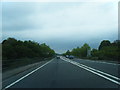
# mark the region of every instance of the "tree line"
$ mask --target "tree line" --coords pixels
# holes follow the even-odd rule
[[[25,57],[30,57],[28,58],[37,57],[43,57],[45,58],[53,56],[55,54],[54,50],[53,50],[48,46],[44,43],[42,44],[37,43],[37,42],[32,41],[28,40],[30,41],[25,41],[17,40],[13,38],[8,38],[8,39],[3,41],[2,44],[2,53],[3,59],[13,59]]]
[[[14,65],[20,66],[20,64],[21,62],[21,65],[30,63],[33,63],[37,61],[44,60],[46,58],[50,58],[55,56],[56,55],[54,50],[52,49],[47,45],[45,43],[41,44],[38,43],[30,40],[29,41],[25,41],[17,40],[14,38],[9,38],[5,40],[2,43],[2,61],[3,61],[2,63],[8,66],[16,66]],[[67,52],[63,53],[64,57],[66,55],[72,55],[79,58],[85,58],[99,60],[118,60],[120,57],[120,40],[116,40],[113,42],[108,41],[110,40],[105,40],[101,41],[101,42],[98,48],[99,49],[93,49],[95,48],[91,49],[92,48],[88,45],[90,44],[85,43],[82,47],[77,47],[72,49],[71,52],[69,49]],[[11,62],[15,62],[14,64],[10,64]],[[18,60],[19,59],[21,60]]]
[[[92,49],[91,54],[91,55],[97,59],[103,60],[101,59],[110,60],[118,60],[120,57],[120,40],[116,40],[113,42],[112,43],[108,40],[103,40],[100,44],[98,48],[99,49]]]
[[[67,52],[63,54],[64,56],[67,55],[72,55],[80,58],[87,57],[87,51],[90,50],[90,46],[86,43],[81,47],[73,48],[72,51],[68,50]]]
[[[94,47],[91,51],[91,47],[90,48],[89,44],[86,43],[81,47],[74,48],[70,51],[71,50],[67,50],[64,54],[63,52],[64,57],[66,55],[73,55],[79,58],[87,58],[91,59],[104,60],[118,60],[119,56],[120,57],[119,53],[120,55],[120,40],[116,40],[113,42],[112,43],[108,40],[105,40],[101,41],[101,42],[98,48],[99,49],[94,49]],[[90,51],[89,53],[91,54],[89,56],[88,51]]]
[[[55,51],[52,49],[47,45],[45,43],[41,44],[40,44],[36,42],[32,41],[28,40],[30,41],[25,41],[17,40],[14,38],[9,38],[5,40],[2,42],[2,53],[3,65],[4,63],[9,64],[11,62],[16,62],[20,63],[15,59],[28,58],[36,58],[34,57],[40,58],[44,58],[42,59],[52,57],[55,55]],[[36,60],[33,60],[29,62],[35,61]]]

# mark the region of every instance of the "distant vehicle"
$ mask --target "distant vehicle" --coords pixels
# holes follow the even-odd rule
[[[74,57],[75,56],[71,55],[70,54],[69,59],[74,59]]]
[[[64,56],[67,58],[69,58],[69,55]]]
[[[72,55],[66,55],[65,57],[70,59],[74,59],[74,56]]]
[[[60,59],[60,56],[55,57],[58,59]]]

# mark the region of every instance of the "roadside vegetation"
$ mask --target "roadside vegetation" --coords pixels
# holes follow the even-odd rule
[[[2,60],[3,68],[16,67],[32,63],[38,62],[44,60],[46,60],[48,58],[54,57],[55,53],[53,49],[52,49],[47,45],[45,43],[41,44],[38,43],[33,41],[25,41],[17,40],[14,38],[9,38],[5,40],[2,43]]]
[[[49,60],[55,56],[56,55],[54,50],[52,49],[47,45],[45,43],[41,44],[38,43],[33,41],[25,41],[17,40],[14,38],[8,38],[2,42],[2,59],[3,71],[7,69],[14,68],[21,66],[23,66],[29,64],[35,63],[40,61]],[[113,42],[111,42],[108,40],[102,40],[100,44],[98,48],[99,49],[91,49],[91,47],[86,43],[81,47],[77,47],[72,49],[71,52],[69,49],[67,52],[63,53],[64,56],[68,55],[72,55],[78,58],[86,59],[101,60],[107,60],[118,61],[120,57],[120,40],[117,40]]]
[[[98,48],[99,49],[93,49],[95,48],[91,49],[91,47],[86,43],[81,47],[74,48],[70,51],[69,49],[66,53],[63,53],[64,57],[66,55],[73,55],[78,58],[83,58],[97,60],[107,60],[118,61],[120,57],[120,40],[117,40],[111,43],[109,40],[105,40],[101,41],[101,42]],[[91,52],[88,52],[89,51]]]

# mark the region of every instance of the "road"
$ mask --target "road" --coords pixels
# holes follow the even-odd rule
[[[120,79],[118,77],[118,66],[120,65],[114,65],[105,63],[93,62],[89,60],[86,60],[86,61],[74,59],[75,60],[70,60],[64,57],[59,58],[61,59],[57,59],[55,58],[50,61],[46,63],[41,66],[40,66],[35,69],[30,71],[23,75],[18,78],[12,78],[8,81],[11,82],[6,84],[6,82],[3,83],[3,88],[119,88],[120,86],[120,82],[119,84]]]

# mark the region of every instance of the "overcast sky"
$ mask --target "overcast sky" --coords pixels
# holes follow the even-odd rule
[[[62,53],[69,49],[72,50],[70,49],[74,48],[78,46],[81,47],[84,43],[88,43],[91,47],[92,48],[97,48],[102,40],[109,40],[112,42],[117,39],[118,39],[118,3],[114,2],[78,2],[72,3],[74,2],[69,2],[65,3],[65,2],[61,3],[45,2],[44,3],[40,2],[33,3],[33,2],[5,2],[1,4],[3,5],[2,9],[2,31],[3,29],[2,38],[3,40],[9,37],[13,37],[19,40],[33,40],[39,43],[45,43],[48,45],[58,53]]]

